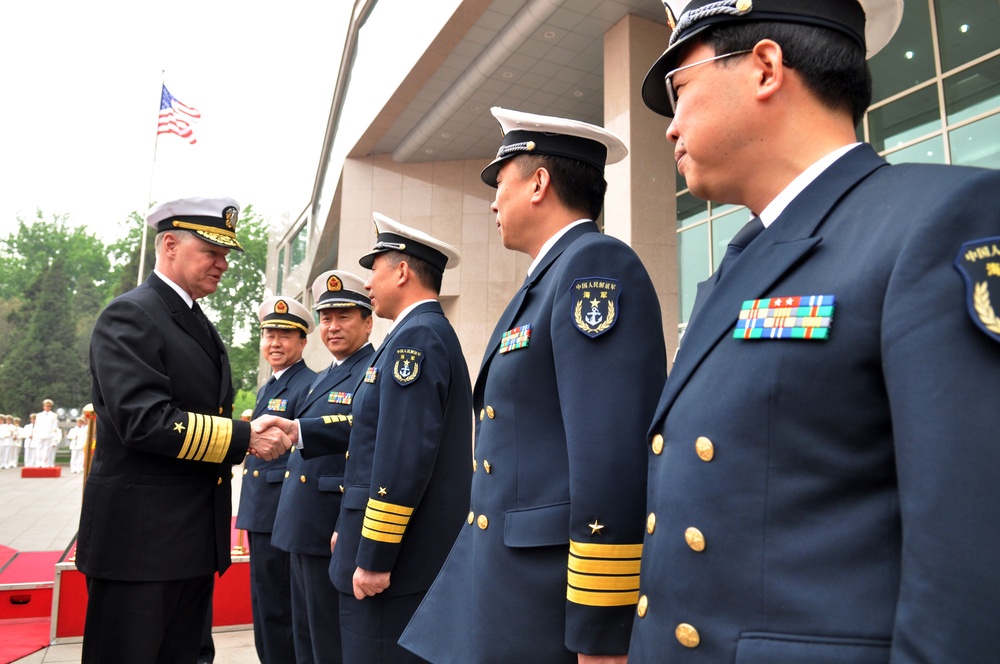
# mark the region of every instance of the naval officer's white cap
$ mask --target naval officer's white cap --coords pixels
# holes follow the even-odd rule
[[[309,334],[314,326],[313,316],[306,307],[293,298],[282,296],[274,296],[264,300],[258,309],[258,317],[261,329],[296,329],[305,334]]]
[[[364,281],[354,274],[339,270],[331,270],[318,275],[311,285],[315,311],[331,308],[362,307],[371,310],[371,301],[364,288]]]
[[[359,264],[367,269],[371,269],[375,258],[378,254],[388,251],[396,251],[415,256],[424,260],[441,271],[455,267],[460,263],[460,253],[455,247],[424,232],[413,228],[375,212],[373,218],[377,236],[376,244],[371,251],[359,260]]]
[[[576,120],[523,112],[493,106],[491,112],[500,124],[504,136],[495,158],[481,173],[482,181],[492,187],[497,187],[497,175],[506,160],[522,154],[547,155],[573,159],[593,166],[603,173],[606,165],[621,161],[628,153],[626,146],[617,136],[602,127]]]

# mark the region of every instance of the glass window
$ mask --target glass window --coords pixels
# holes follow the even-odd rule
[[[278,253],[277,266],[277,275],[275,292],[279,294],[282,292],[283,281],[285,269],[285,246],[281,246]]]
[[[996,57],[947,78],[944,82],[944,91],[948,123],[954,124],[970,118],[982,113],[1000,108],[1000,57]]]
[[[684,193],[677,197],[677,227],[682,228],[690,225],[700,220],[705,219],[708,215],[708,207],[706,202],[699,199],[689,193]]]
[[[927,0],[908,0],[905,4],[901,25],[889,43],[875,56],[869,62],[873,78],[873,102],[879,102],[918,84],[929,80],[935,76],[935,70],[929,14]]]
[[[291,242],[291,252],[289,270],[293,269],[304,261],[306,256],[306,246],[307,224],[304,224],[295,235]]]
[[[1000,3],[995,0],[934,0],[938,31],[938,37],[941,53],[942,70],[946,72],[998,48],[997,27],[1000,23]]]
[[[878,152],[887,150],[941,129],[940,115],[936,86],[931,85],[870,112],[869,118],[870,141]]]
[[[952,164],[956,164],[995,168],[1000,168],[1000,142],[997,137],[1000,137],[1000,114],[996,114],[952,131],[949,136],[951,147]]]
[[[692,309],[697,291],[697,284],[707,278],[710,274],[708,252],[708,224],[701,224],[678,234],[679,293],[680,321],[686,323]]]
[[[921,163],[942,164],[946,163],[942,136],[937,136],[927,140],[889,154],[885,157],[888,162],[893,164],[908,163]]]
[[[716,218],[712,222],[713,252],[713,271],[717,269],[726,252],[728,244],[736,234],[749,220],[749,214],[744,208],[735,206],[726,206],[745,211],[741,214],[735,211],[724,216]]]

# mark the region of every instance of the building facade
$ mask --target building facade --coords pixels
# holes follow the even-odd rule
[[[268,291],[298,296],[309,306],[308,286],[317,274],[336,267],[367,276],[356,260],[375,243],[372,212],[379,212],[445,240],[462,250],[462,265],[445,273],[441,303],[458,332],[474,376],[493,325],[526,274],[529,258],[503,249],[490,208],[494,191],[482,183],[478,174],[496,153],[501,133],[489,110],[493,106],[573,118],[605,126],[623,138],[630,151],[627,159],[606,169],[609,188],[602,220],[604,231],[633,245],[649,270],[659,293],[669,357],[690,313],[697,283],[711,275],[731,237],[747,220],[745,209],[694,199],[674,167],[672,147],[664,137],[668,121],[645,108],[638,92],[647,68],[664,49],[669,35],[662,4],[656,0],[445,0],[418,4],[403,0],[356,0],[343,52],[311,199],[291,227],[270,249]],[[914,161],[1000,167],[1000,31],[1000,4],[995,0],[907,0],[901,28],[887,47],[873,59],[874,101],[859,129],[859,139],[870,141],[890,162]],[[326,362],[322,344],[311,344],[306,358]],[[388,325],[381,321],[372,336],[378,343]]]

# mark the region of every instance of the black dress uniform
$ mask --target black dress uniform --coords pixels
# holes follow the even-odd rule
[[[868,145],[850,148],[805,187],[721,275],[691,320],[650,429],[649,511],[641,574],[641,597],[628,662],[785,662],[838,663],[995,662],[999,651],[1000,502],[994,499],[999,461],[1000,327],[995,314],[1000,282],[1000,171],[910,164],[888,166]],[[790,3],[783,8],[792,14],[832,3]]]
[[[638,575],[643,531],[646,461],[645,432],[667,369],[658,299],[648,274],[633,250],[587,221],[570,227],[542,257],[499,320],[489,340],[473,393],[477,416],[474,475],[470,511],[447,562],[401,640],[402,645],[433,662],[577,662],[577,653],[625,654],[638,594]],[[558,119],[493,109],[504,125],[507,113],[529,122],[532,131],[506,130],[501,155],[517,155],[517,147],[531,140],[534,154],[549,154],[566,144],[545,142],[573,137],[582,144],[579,154],[603,172],[605,160],[601,138],[625,148],[601,129]],[[488,166],[483,180],[495,187],[496,171]]]
[[[210,600],[213,574],[224,572],[230,564],[231,466],[244,460],[250,440],[249,423],[231,420],[233,393],[228,356],[217,333],[195,304],[194,309],[157,274],[151,274],[144,284],[112,301],[100,315],[92,335],[90,356],[98,443],[84,492],[76,564],[87,577],[91,592],[84,638],[84,661],[179,661],[196,657]],[[239,207],[229,199],[188,199],[158,206],[150,212],[149,224],[176,222],[186,209],[201,213],[188,218],[185,228],[214,244],[239,249],[234,230]],[[115,625],[135,625],[139,619],[144,629],[119,628]],[[125,611],[117,602],[127,601]]]
[[[264,460],[250,454],[245,459],[236,527],[247,531],[250,555],[251,596],[256,650],[261,661],[270,664],[295,661],[292,621],[290,564],[288,552],[273,546],[273,528],[287,466],[293,454],[286,454],[272,460]],[[301,359],[276,378],[272,377],[258,392],[253,419],[266,414],[293,420],[302,409],[302,402],[316,374]]]
[[[342,497],[347,444],[351,428],[346,416],[350,415],[354,389],[360,383],[374,349],[367,343],[339,365],[319,372],[304,399],[298,417],[304,448],[291,455],[281,493],[272,541],[274,545],[290,553],[292,568],[292,593],[296,657],[301,664],[312,663],[342,662],[339,623],[339,597],[329,578],[331,536],[336,527]]]

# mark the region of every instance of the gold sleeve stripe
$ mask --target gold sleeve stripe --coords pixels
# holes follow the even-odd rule
[[[639,574],[623,576],[597,575],[584,575],[568,572],[568,586],[582,590],[639,591]]]
[[[376,531],[363,527],[362,532],[362,537],[372,540],[392,544],[397,544],[401,543],[402,535],[398,535],[388,534]]]
[[[581,543],[570,540],[570,554],[582,558],[627,559],[636,558],[641,558],[643,544],[609,544]]]
[[[581,573],[592,574],[624,575],[639,574],[641,560],[638,559],[617,561],[605,560],[582,559],[570,556],[568,566],[569,570]]]
[[[388,512],[405,516],[411,516],[414,508],[383,502],[369,497],[368,508],[384,512]]]
[[[350,425],[354,424],[352,415],[348,414],[348,415],[339,414],[337,415],[332,415],[322,416],[323,424],[332,424],[346,422]]]
[[[637,604],[639,593],[638,589],[631,592],[590,592],[567,586],[567,599],[571,602],[580,605],[599,607],[627,606]]]
[[[181,450],[176,458],[185,459],[189,453],[193,438],[194,432],[195,414],[188,412],[188,419],[186,429],[187,433]]]
[[[186,459],[191,460],[200,459],[202,452],[205,425],[204,416],[199,414],[194,414],[194,431],[192,439],[192,447]]]
[[[406,524],[400,525],[394,525],[373,519],[366,516],[364,520],[363,526],[368,529],[386,533],[392,533],[400,535],[404,534],[406,528]]]
[[[380,512],[369,507],[366,510],[366,517],[378,521],[389,523],[400,524],[404,526],[408,524],[410,517],[406,516],[401,516],[384,512]]]
[[[210,417],[214,424],[214,433],[211,444],[204,460],[209,462],[220,463],[224,460],[228,452],[232,438],[232,420],[228,418],[216,417]]]
[[[178,458],[188,460],[194,460],[219,463],[225,459],[232,441],[232,420],[228,418],[204,415],[195,413],[188,413],[188,432]]]

